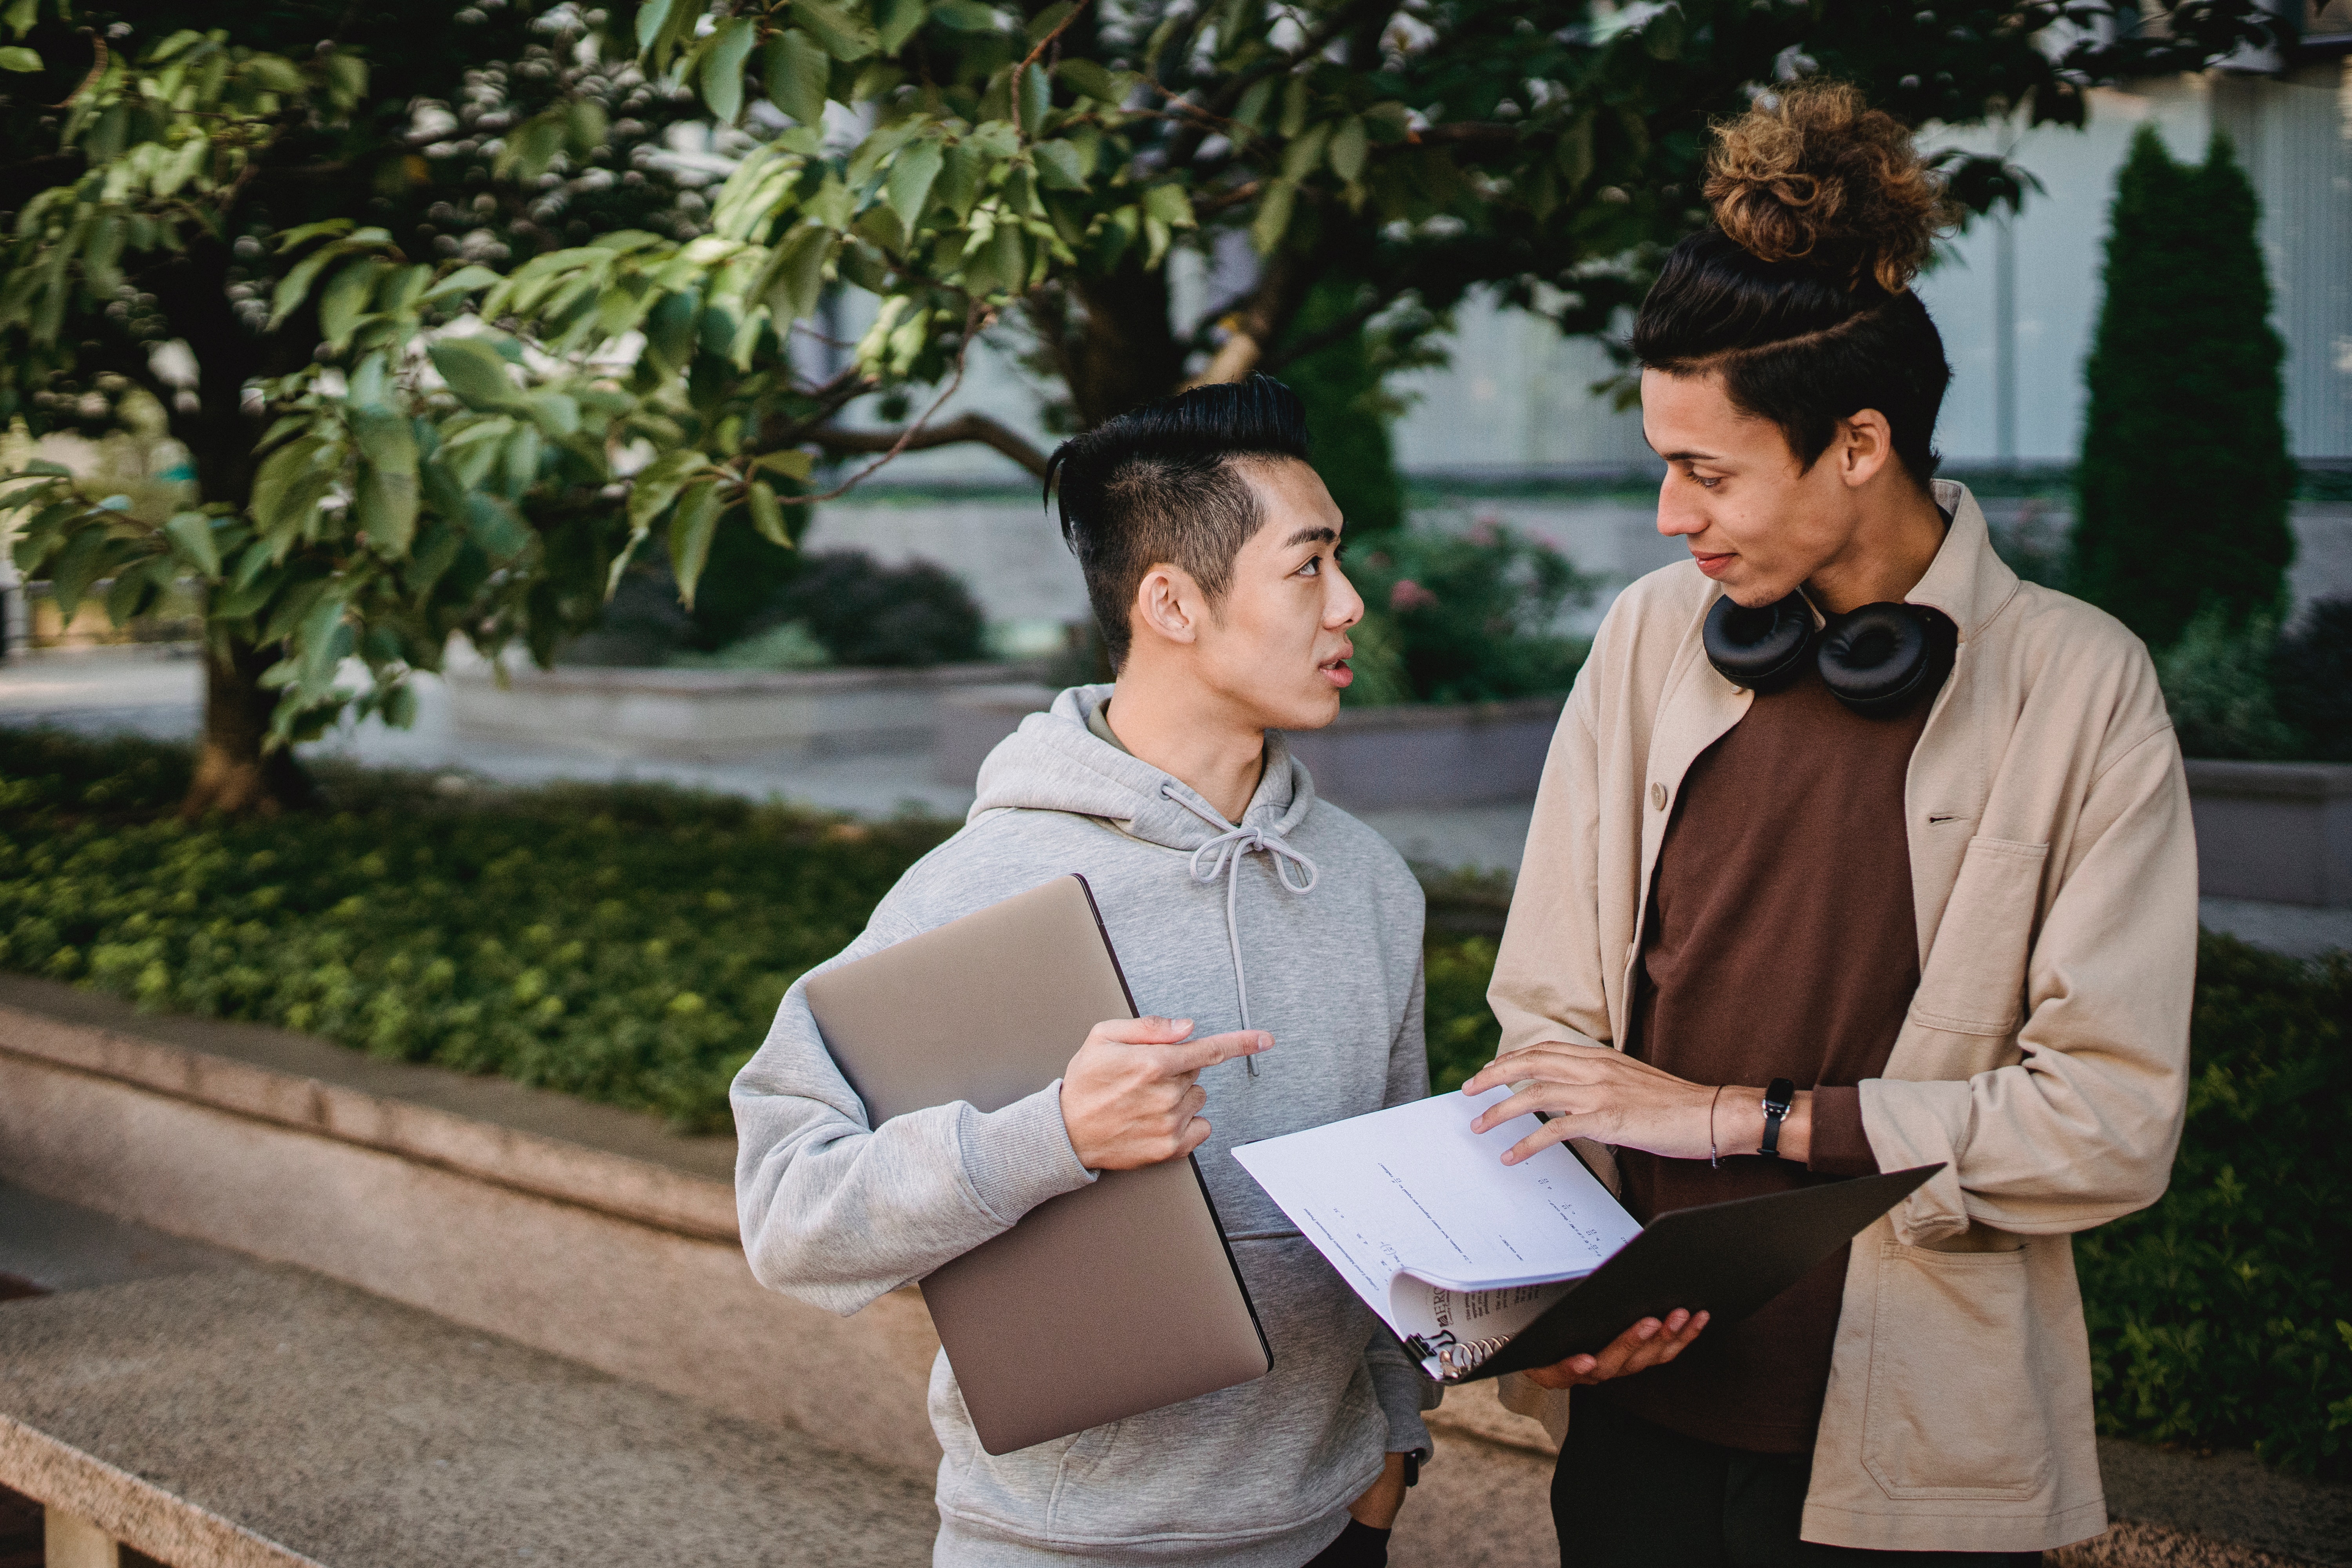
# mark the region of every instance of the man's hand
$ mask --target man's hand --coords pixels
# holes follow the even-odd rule
[[[1677,1308],[1663,1321],[1649,1317],[1630,1327],[1597,1354],[1577,1354],[1548,1367],[1531,1370],[1525,1375],[1539,1386],[1554,1390],[1597,1384],[1672,1362],[1696,1339],[1710,1319],[1704,1310],[1695,1315]]]
[[[1503,1155],[1505,1164],[1522,1163],[1548,1145],[1576,1138],[1640,1149],[1667,1158],[1691,1160],[1758,1153],[1764,1131],[1761,1087],[1705,1085],[1689,1082],[1608,1047],[1550,1040],[1502,1055],[1464,1085],[1463,1093],[1474,1096],[1505,1084],[1525,1086],[1480,1114],[1471,1125],[1480,1133],[1520,1115],[1539,1110],[1550,1118]],[[1811,1091],[1797,1092],[1778,1140],[1779,1156],[1800,1165],[1809,1158]]]
[[[1406,1495],[1405,1454],[1391,1451],[1387,1455],[1383,1473],[1364,1493],[1349,1504],[1349,1510],[1352,1519],[1370,1529],[1391,1530]]]
[[[1095,1026],[1066,1068],[1059,1095],[1066,1131],[1080,1161],[1089,1170],[1124,1170],[1155,1164],[1190,1153],[1211,1135],[1211,1124],[1198,1115],[1207,1097],[1195,1081],[1199,1071],[1226,1060],[1271,1048],[1272,1037],[1263,1031],[1241,1031],[1191,1041],[1192,1019],[1145,1018],[1108,1020]]]

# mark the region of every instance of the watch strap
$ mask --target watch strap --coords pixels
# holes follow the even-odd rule
[[[1778,1158],[1778,1143],[1782,1122],[1791,1108],[1795,1089],[1792,1079],[1779,1078],[1772,1080],[1766,1090],[1762,1101],[1765,1117],[1765,1128],[1759,1152],[1764,1157]]]

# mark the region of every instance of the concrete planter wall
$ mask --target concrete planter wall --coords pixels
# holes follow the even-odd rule
[[[469,739],[586,748],[614,755],[713,761],[778,753],[801,758],[920,749],[932,742],[939,700],[944,692],[1002,681],[1027,667],[990,664],[944,666],[923,669],[849,668],[789,672],[753,672],[665,668],[560,668],[511,669],[503,688],[488,664],[453,665],[447,679],[456,732]]]
[[[2331,907],[2352,907],[2352,765],[2307,763],[2252,763],[2192,759],[2186,763],[2197,837],[2200,891],[2205,896]]]
[[[1526,800],[1533,796],[1563,701],[1558,697],[1491,703],[1345,709],[1327,730],[1289,733],[1288,743],[1314,775],[1318,793],[1349,808],[1444,807]],[[1028,714],[1044,709],[1055,694],[1044,686],[1003,685],[967,689],[941,698],[934,754],[936,776],[943,783],[971,785],[989,751]]]

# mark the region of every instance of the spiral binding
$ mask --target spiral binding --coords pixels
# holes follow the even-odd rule
[[[1508,1342],[1509,1336],[1457,1342],[1440,1347],[1433,1345],[1419,1336],[1413,1336],[1407,1344],[1423,1358],[1437,1361],[1442,1379],[1456,1379],[1467,1376]]]

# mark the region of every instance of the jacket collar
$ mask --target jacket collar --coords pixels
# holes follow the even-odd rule
[[[1906,596],[1906,601],[1940,610],[1954,621],[1963,640],[1969,639],[2006,605],[2018,589],[2019,578],[1994,552],[1983,512],[1966,486],[1951,480],[1932,480],[1934,500],[1952,515],[1946,539],[1927,573]]]

